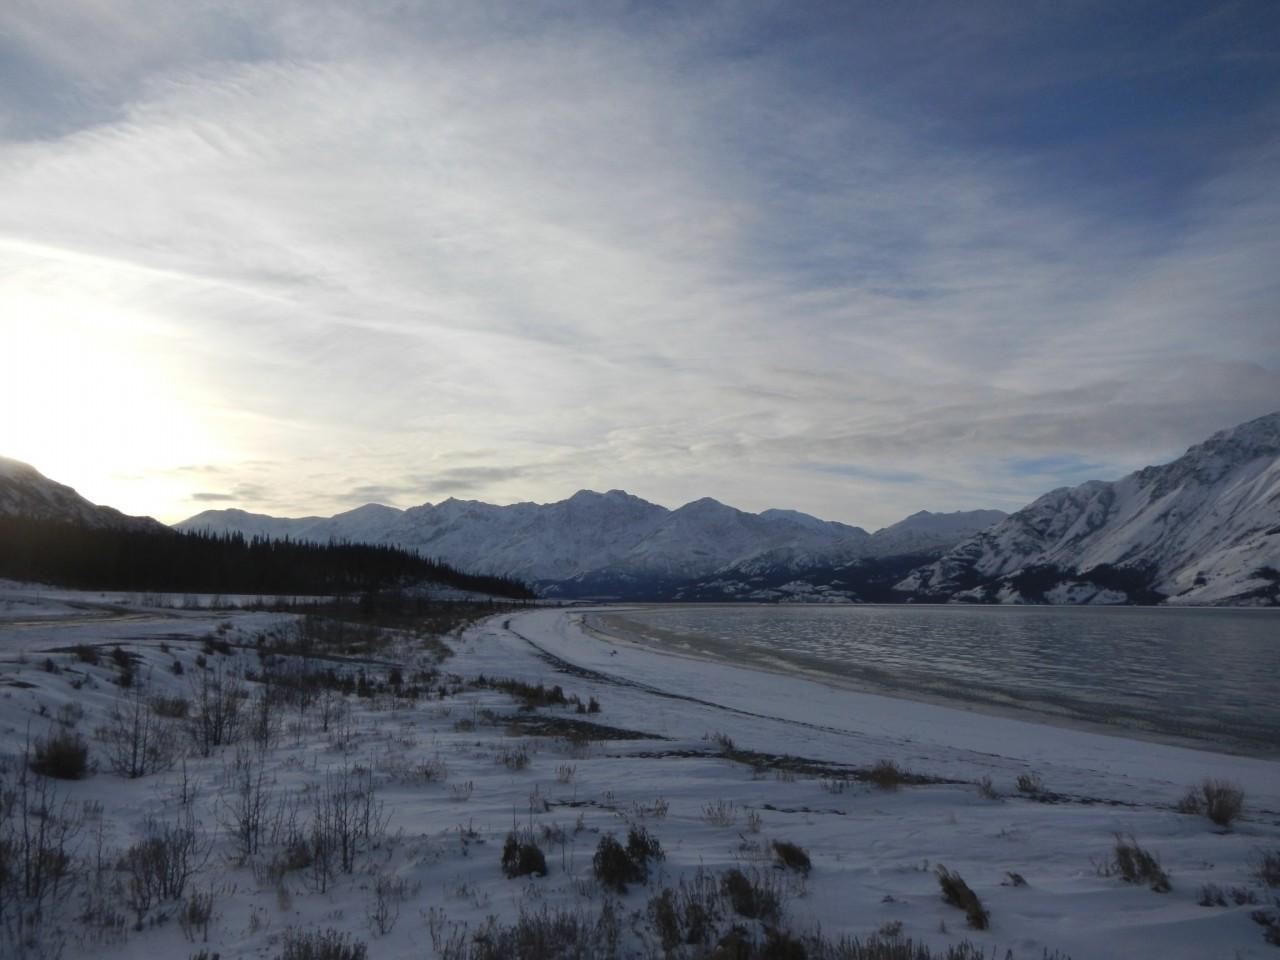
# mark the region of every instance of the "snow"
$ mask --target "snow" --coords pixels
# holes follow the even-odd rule
[[[1200,907],[1196,901],[1205,882],[1268,896],[1249,876],[1258,850],[1280,847],[1280,764],[1065,729],[829,687],[810,679],[692,659],[593,631],[594,610],[542,609],[499,614],[465,631],[443,669],[463,679],[484,675],[563,685],[567,693],[600,701],[596,722],[669,738],[579,744],[550,736],[520,737],[506,722],[519,714],[507,695],[459,683],[441,700],[352,699],[350,722],[325,734],[315,718],[289,711],[276,747],[263,755],[273,792],[306,798],[330,772],[356,762],[370,768],[390,819],[386,837],[321,894],[290,872],[278,882],[236,858],[225,824],[235,746],[187,760],[186,776],[199,786],[195,809],[215,849],[194,883],[217,894],[208,943],[187,943],[175,921],[94,939],[72,918],[81,901],[67,903],[65,957],[186,956],[202,948],[230,957],[277,956],[286,926],[336,927],[370,943],[370,956],[391,959],[437,955],[431,935],[551,906],[599,912],[605,897],[591,876],[591,857],[600,836],[641,822],[660,841],[667,857],[647,884],[620,897],[623,955],[662,955],[639,931],[649,896],[701,870],[757,869],[785,889],[788,928],[867,937],[889,923],[902,922],[904,935],[940,948],[967,938],[1001,956],[1040,959],[1045,948],[1076,957],[1268,957],[1274,953],[1248,915],[1258,906]],[[109,659],[93,667],[57,651],[79,642],[118,644],[137,658],[150,693],[187,694],[203,638],[212,633],[237,645],[225,661],[258,667],[252,640],[262,632],[291,630],[291,615],[243,611],[111,610],[95,595],[41,594],[30,606],[53,618],[38,626],[0,624],[0,735],[3,753],[17,750],[28,730],[41,736],[64,703],[87,711],[79,727],[89,734],[119,696]],[[94,837],[100,824],[109,857],[136,839],[148,814],[171,818],[178,808],[179,771],[126,780],[101,769],[87,780],[62,785]],[[730,737],[738,750],[803,757],[839,770],[892,759],[905,769],[947,781],[889,792],[810,773],[788,778],[718,754],[715,735]],[[1247,814],[1229,833],[1169,807],[1202,776],[1234,780],[1246,790]],[[513,824],[563,829],[563,842],[543,842],[551,873],[542,879],[507,880],[499,869],[499,848]],[[1174,884],[1166,895],[1099,874],[1119,832],[1158,853]],[[932,867],[940,863],[962,874],[992,914],[990,931],[967,931],[962,913],[942,902]],[[767,843],[776,838],[799,843],[815,864],[807,881],[771,868]],[[398,919],[384,935],[371,917],[379,877],[404,882]],[[394,657],[364,664],[374,674],[393,660],[410,669],[432,663],[430,652],[406,635]],[[1016,776],[1034,770],[1060,802],[1036,802],[1015,793]],[[730,827],[709,823],[704,807],[721,800],[737,813]],[[509,769],[499,757],[523,743],[532,757],[526,770]],[[448,768],[445,780],[415,779],[411,769],[430,760]],[[982,797],[973,782],[986,775],[1004,799]],[[574,720],[573,711],[549,706],[538,715]],[[1010,870],[1024,876],[1027,886],[1005,886]],[[56,675],[41,668],[46,655],[61,665]],[[184,678],[169,672],[174,658],[187,666]],[[760,817],[759,833],[749,827],[748,810]]]

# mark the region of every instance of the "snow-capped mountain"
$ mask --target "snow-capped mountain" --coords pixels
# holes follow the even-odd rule
[[[1122,602],[1166,599],[1170,602],[1280,602],[1280,412],[1217,433],[1167,465],[1148,467],[1114,482],[1095,481],[1050,492],[989,529],[961,543],[936,562],[912,572],[896,586],[901,592],[929,599],[1072,602]]]
[[[949,547],[999,522],[1009,516],[1003,511],[991,509],[940,513],[921,511],[873,534],[868,546],[867,556],[896,556],[929,552]]]
[[[210,510],[177,524],[177,528],[326,541],[332,539],[393,544],[417,550],[463,568],[517,577],[541,585],[545,592],[562,596],[596,594],[664,596],[677,585],[719,573],[733,578],[789,573],[846,564],[864,556],[901,552],[923,553],[931,545],[933,554],[1005,515],[996,511],[976,511],[966,515],[921,514],[872,535],[862,529],[788,510],[748,513],[704,497],[672,511],[616,489],[603,494],[584,490],[565,500],[549,504],[522,503],[506,506],[451,499],[402,510],[373,504],[329,518],[280,519],[232,510]]]
[[[149,517],[135,517],[126,515],[110,507],[95,505],[80,495],[72,488],[49,479],[27,464],[0,456],[0,516],[20,516],[34,519],[66,521],[93,527],[168,530],[165,526]]]
[[[402,545],[460,566],[542,582],[565,581],[606,572],[618,575],[685,579],[774,551],[800,557],[841,555],[871,537],[862,529],[785,511],[749,514],[705,497],[673,511],[618,490],[600,493],[583,490],[565,500],[544,505],[526,502],[507,506],[452,499],[402,510],[372,504],[329,518],[280,519],[232,510],[210,510],[177,524],[178,529],[223,531],[312,540],[340,539]]]

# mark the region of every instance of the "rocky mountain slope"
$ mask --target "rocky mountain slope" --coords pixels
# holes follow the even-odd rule
[[[1054,490],[994,526],[961,543],[936,562],[912,572],[896,586],[903,594],[923,599],[1018,602],[1115,602],[1280,603],[1280,412],[1217,433],[1169,464],[1149,467],[1114,482],[1091,481],[1077,487]]]
[[[958,515],[921,513],[872,536],[863,529],[783,509],[750,514],[705,497],[672,511],[616,489],[603,494],[584,490],[565,500],[549,504],[522,503],[506,506],[451,499],[402,510],[372,504],[329,518],[280,519],[232,510],[210,510],[177,524],[178,529],[224,531],[325,541],[332,539],[394,544],[414,549],[467,569],[504,574],[539,584],[546,594],[559,596],[596,595],[670,597],[679,585],[718,574],[730,578],[772,577],[851,563],[859,558],[897,553],[937,552],[1005,515],[995,510]]]
[[[21,516],[35,519],[67,521],[93,527],[164,531],[169,528],[150,518],[128,516],[113,508],[95,505],[80,495],[72,488],[49,479],[27,464],[0,456],[0,516]]]

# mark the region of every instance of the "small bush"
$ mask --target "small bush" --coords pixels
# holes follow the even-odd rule
[[[321,931],[310,931],[290,927],[283,934],[283,948],[276,960],[367,960],[367,946],[359,941],[352,942],[349,934],[331,928]]]
[[[156,696],[149,701],[151,709],[157,716],[169,719],[186,719],[189,713],[190,703],[187,698],[180,696]]]
[[[665,854],[658,839],[650,834],[644,827],[634,826],[628,831],[627,853],[630,858],[647,872],[649,860],[661,861],[665,858]]]
[[[1131,835],[1127,841],[1117,833],[1112,861],[1103,872],[1109,875],[1118,875],[1128,883],[1148,883],[1153,891],[1162,893],[1171,890],[1170,879],[1159,863],[1158,857],[1138,846]]]
[[[530,834],[514,831],[508,834],[503,847],[501,862],[503,874],[510,879],[522,876],[532,875],[541,877],[547,875],[547,868],[544,854],[538,847]]]
[[[205,638],[202,647],[203,653],[208,655],[217,654],[225,656],[231,654],[231,647],[229,643],[222,639],[210,636]]]
[[[78,661],[91,665],[97,665],[100,661],[100,656],[98,650],[93,646],[86,644],[78,644],[73,647],[73,652]]]
[[[47,738],[36,741],[28,761],[31,770],[44,776],[66,780],[81,780],[88,774],[88,745],[79,735],[70,730],[63,729],[53,733]]]
[[[879,789],[889,791],[895,791],[908,780],[906,776],[894,761],[885,759],[877,762],[867,774],[867,780]]]
[[[737,820],[737,806],[731,802],[719,800],[705,804],[703,810],[703,817],[711,826],[726,827],[734,825]]]
[[[782,908],[781,898],[776,887],[765,879],[758,876],[749,876],[736,868],[731,868],[721,876],[721,890],[736,913],[750,919],[758,919],[768,924],[776,923],[780,919]]]
[[[1261,883],[1270,888],[1280,887],[1280,849],[1269,851],[1260,851],[1257,865],[1254,875]]]
[[[647,878],[647,863],[645,859],[635,860],[630,854],[612,835],[606,835],[601,837],[592,861],[594,877],[605,887],[621,894],[626,892],[628,883],[643,883]]]
[[[1175,808],[1178,812],[1193,815],[1203,814],[1218,826],[1229,828],[1231,824],[1242,813],[1244,802],[1244,793],[1238,785],[1222,780],[1205,779],[1198,786],[1190,788]]]
[[[594,917],[586,912],[561,909],[551,910],[545,907],[536,913],[522,909],[517,921],[512,926],[503,926],[492,916],[472,933],[470,943],[460,940],[448,942],[442,937],[437,952],[450,960],[550,960],[618,956],[619,919],[607,902]]]
[[[958,873],[950,871],[942,865],[938,865],[936,870],[944,901],[965,911],[969,927],[978,930],[986,930],[989,924],[989,912],[985,909],[977,896]]]
[[[811,861],[809,856],[803,848],[793,842],[785,841],[774,841],[771,845],[775,860],[781,868],[793,870],[807,877],[811,869]]]
[[[198,936],[207,943],[209,927],[213,916],[214,898],[212,891],[203,892],[194,889],[183,903],[179,911],[179,923],[184,935],[189,941],[194,942]]]
[[[1016,780],[1016,786],[1019,792],[1033,796],[1041,794],[1044,790],[1044,786],[1042,780],[1038,774],[1034,772],[1020,774]]]
[[[682,943],[681,926],[673,892],[670,888],[664,888],[660,894],[652,898],[648,905],[648,914],[650,922],[658,934],[663,951],[668,954]]]
[[[992,779],[989,775],[985,775],[977,783],[979,795],[985,799],[992,800],[998,800],[1002,798],[994,785]]]
[[[525,770],[529,765],[530,759],[528,751],[524,744],[514,748],[505,748],[498,756],[498,762],[514,771]]]

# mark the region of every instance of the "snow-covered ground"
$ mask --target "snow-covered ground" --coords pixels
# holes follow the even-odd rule
[[[275,613],[114,608],[94,596],[60,594],[0,623],[0,750],[12,785],[23,743],[75,718],[99,770],[84,780],[56,782],[77,827],[78,883],[53,906],[42,935],[68,958],[195,955],[276,957],[288,927],[346,930],[377,958],[461,957],[485,924],[564,909],[583,917],[614,916],[619,956],[663,956],[647,911],[659,891],[736,868],[776,888],[783,901],[782,928],[865,939],[884,929],[940,949],[967,939],[998,956],[1145,957],[1275,957],[1250,913],[1275,907],[1275,895],[1252,877],[1260,852],[1280,850],[1280,763],[1152,744],[826,687],[811,680],[670,656],[584,630],[582,610],[544,609],[498,614],[449,640],[455,653],[439,665],[431,642],[402,633],[390,647],[327,666],[364,673],[371,696],[346,696],[344,713],[322,704],[279,706],[267,750],[247,739],[133,780],[109,770],[106,743],[93,734],[132,693],[198,701],[202,678],[264,668],[254,642],[283,643],[296,638],[296,617]],[[182,896],[213,894],[208,939],[184,937],[177,901],[152,903],[137,931],[121,856],[147,834],[147,818],[180,825],[189,809],[203,852]],[[386,827],[357,842],[351,868],[319,879],[313,866],[282,870],[288,810],[305,835],[318,803],[342,778],[371,785]],[[602,836],[639,825],[658,839],[665,854],[646,882],[615,898],[593,878],[592,857]],[[1205,776],[1235,781],[1246,793],[1245,813],[1229,832],[1171,807]],[[1167,894],[1105,874],[1118,833],[1157,855],[1172,880]],[[601,710],[581,716],[572,706],[545,706],[524,714],[508,694],[473,682],[481,676],[553,685]],[[499,865],[504,840],[513,827],[531,830],[546,855],[548,876],[506,879]],[[968,930],[963,912],[943,902],[935,870],[939,863],[962,875],[990,913],[990,929]],[[264,800],[264,833],[257,851],[244,855],[235,836],[242,785],[251,780]],[[934,782],[892,790],[876,789],[858,775],[882,759]],[[770,843],[798,843],[813,860],[808,877],[773,866]],[[397,665],[409,686],[418,671],[440,670],[424,697],[395,696],[383,682]],[[721,902],[720,931],[735,923],[758,934],[763,928]],[[1016,778],[1033,772],[1044,786],[1039,799],[1017,792]],[[1199,906],[1205,884],[1220,887],[1229,906]],[[131,659],[132,686],[122,690],[116,645]],[[77,643],[101,646],[96,666],[72,651]],[[262,685],[249,681],[245,709],[259,703]],[[618,729],[613,734],[574,725],[584,720]]]

